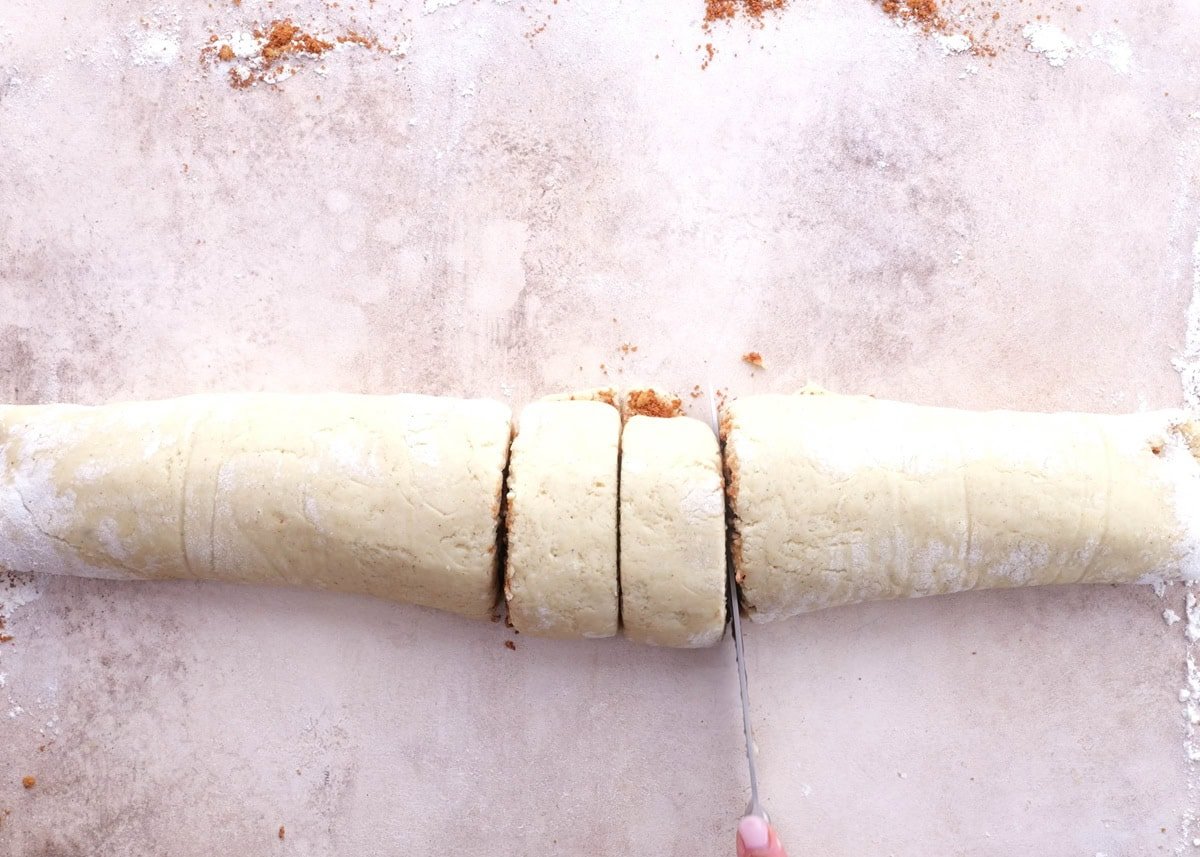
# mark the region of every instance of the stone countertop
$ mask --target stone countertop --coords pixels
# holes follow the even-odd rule
[[[1126,411],[1185,402],[1175,358],[1200,351],[1200,319],[1189,343],[1200,150],[1198,4],[946,2],[947,33],[893,21],[872,0],[797,0],[759,22],[741,17],[702,28],[703,2],[293,0],[146,4],[125,0],[8,0],[0,9],[0,400],[95,402],[220,390],[411,392],[498,396],[517,406],[540,394],[600,384],[716,385],[732,394],[794,390],[805,384],[953,406]],[[142,584],[0,577],[0,756],[0,852],[33,857],[104,855],[674,854],[727,856],[747,789],[732,650],[663,651],[619,641],[533,641],[496,625],[348,596],[194,583]],[[1096,586],[972,594],[834,610],[746,631],[764,799],[794,855],[1151,855],[1191,850],[1196,781],[1179,700],[1189,643],[1161,612],[1184,613],[1182,589]],[[267,82],[250,31],[283,17],[337,47],[282,59]],[[955,52],[960,29],[972,29],[982,50]],[[740,362],[746,350],[762,352],[763,371]]]

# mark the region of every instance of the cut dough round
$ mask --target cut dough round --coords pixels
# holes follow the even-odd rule
[[[764,621],[840,604],[989,588],[1076,582],[1118,583],[1171,579],[1200,580],[1200,427],[1180,410],[1117,416],[960,411],[812,391],[805,396],[764,395],[737,400],[725,408],[722,419],[729,501],[733,514],[732,555],[744,602],[755,619]]]
[[[718,441],[709,425],[684,416],[662,417],[635,415],[626,421],[621,440],[620,527],[621,616],[625,634],[636,641],[665,646],[696,647],[713,645],[722,637],[725,621],[726,577],[725,507]]]
[[[0,407],[0,567],[16,571],[40,571],[135,579],[195,578],[250,583],[287,583],[360,593],[482,617],[494,607],[498,591],[496,544],[501,486],[511,428],[510,411],[500,403],[412,395],[362,396],[336,394],[303,396],[245,394],[197,396],[165,401],[89,407],[64,405]]]
[[[617,537],[617,491],[620,415],[615,407],[597,400],[546,400],[533,403],[522,411],[511,451],[507,499],[507,571],[505,589],[510,623],[521,632],[552,637],[604,637],[616,634],[618,627]]]

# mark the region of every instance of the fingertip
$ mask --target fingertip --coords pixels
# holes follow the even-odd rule
[[[770,830],[765,820],[757,816],[749,815],[740,820],[737,830],[737,837],[740,844],[748,854],[752,855],[763,851],[768,847],[770,840]]]
[[[737,830],[737,851],[738,857],[786,857],[785,852],[775,832],[764,819],[757,816],[746,816],[740,820]]]

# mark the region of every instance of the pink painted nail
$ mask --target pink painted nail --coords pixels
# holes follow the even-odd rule
[[[753,852],[767,848],[769,841],[769,829],[767,824],[762,818],[755,816],[745,816],[738,824],[738,835],[746,849]]]

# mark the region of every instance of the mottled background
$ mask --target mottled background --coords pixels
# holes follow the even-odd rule
[[[949,31],[971,28],[994,54],[952,51],[939,35],[888,18],[872,0],[794,0],[782,13],[702,27],[703,1],[291,0],[136,3],[131,0],[6,0],[0,7],[0,400],[96,402],[212,390],[407,391],[498,396],[518,405],[541,393],[601,383],[715,384],[732,394],[792,390],[811,379],[835,389],[959,406],[1117,411],[1182,404],[1185,392],[1173,360],[1200,351],[1200,328],[1188,339],[1200,156],[1200,2],[950,2]],[[645,854],[727,856],[747,791],[731,648],[675,653],[610,641],[551,643],[424,610],[335,595],[215,585],[0,578],[0,778],[0,853],[41,857],[140,855]],[[1181,590],[1097,587],[970,595],[841,609],[746,631],[765,801],[796,855],[1148,855],[1190,850],[1198,795],[1179,700],[1187,641],[1160,613],[1183,610]],[[312,33],[367,33],[382,49],[346,45],[319,58],[295,58],[290,80],[231,87],[229,63],[200,57],[207,44],[286,16]],[[1049,31],[1021,31],[1040,14],[1076,45],[1062,55],[1028,50]],[[739,361],[750,348],[763,353],[765,371]]]

